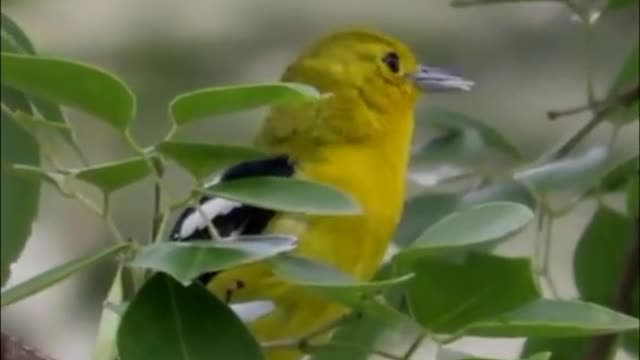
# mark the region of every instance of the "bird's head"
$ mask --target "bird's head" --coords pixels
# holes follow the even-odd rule
[[[299,56],[285,71],[282,81],[303,83],[314,87],[327,96],[315,106],[293,104],[274,107],[266,120],[257,142],[287,152],[310,152],[306,147],[329,143],[348,143],[361,142],[367,139],[377,143],[402,144],[403,148],[408,147],[412,130],[414,105],[419,94],[425,92],[460,91],[469,90],[473,83],[443,70],[420,64],[412,50],[405,44],[389,36],[370,30],[355,30],[335,33],[318,41]],[[296,150],[299,146],[305,150]]]
[[[469,90],[473,86],[472,82],[442,69],[421,64],[411,49],[404,43],[394,38],[372,30],[353,30],[335,33],[318,41],[298,58],[286,71],[283,80],[303,82],[316,87],[322,92],[337,93],[348,91],[355,92],[372,106],[393,111],[399,106],[406,105],[412,108],[418,95],[423,92],[464,91]]]

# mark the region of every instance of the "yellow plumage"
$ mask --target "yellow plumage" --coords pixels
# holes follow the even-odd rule
[[[334,266],[344,272],[361,279],[370,279],[380,264],[401,214],[413,126],[413,110],[420,88],[414,75],[421,70],[411,50],[397,39],[372,31],[349,31],[335,34],[321,40],[295,60],[287,69],[281,80],[309,84],[328,96],[318,103],[275,107],[268,116],[255,143],[276,153],[285,153],[296,161],[296,175],[331,185],[352,195],[362,206],[363,214],[355,216],[309,216],[297,214],[279,214],[269,224],[266,232],[291,234],[298,237],[297,254]],[[209,286],[220,298],[240,280],[246,285],[233,293],[234,303],[267,298],[275,303],[276,310],[248,325],[261,341],[291,338],[327,323],[345,311],[343,307],[278,279],[265,264],[254,264],[223,272],[213,279]],[[301,354],[291,350],[272,350],[267,355],[270,360],[297,359]]]

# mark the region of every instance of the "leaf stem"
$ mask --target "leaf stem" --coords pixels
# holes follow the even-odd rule
[[[209,234],[212,240],[220,240],[221,238],[218,232],[215,228],[213,224],[211,222],[206,213],[201,206],[199,202],[195,201],[192,203],[194,207],[198,212],[202,218],[202,219],[206,224]]]
[[[411,358],[419,348],[420,344],[425,340],[426,335],[422,334],[416,338],[407,351],[402,357],[401,359],[404,360],[410,360]]]
[[[298,337],[287,339],[270,341],[261,343],[261,347],[265,349],[285,348],[303,350],[309,346],[310,341],[333,330],[347,322],[358,318],[361,315],[358,313],[349,313],[331,321]]]

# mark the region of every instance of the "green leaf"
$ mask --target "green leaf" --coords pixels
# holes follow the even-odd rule
[[[629,180],[627,187],[627,210],[629,215],[634,218],[638,218],[640,190],[640,179],[638,173]]]
[[[348,275],[328,265],[324,264],[305,258],[293,256],[280,256],[269,260],[273,267],[274,272],[288,281],[302,286],[316,290],[332,298],[352,304],[360,303],[366,299],[371,298],[379,293],[385,288],[404,283],[412,278],[414,274],[408,274],[394,278],[374,281],[359,281]]]
[[[640,356],[640,330],[633,331],[623,334],[622,344],[627,351],[631,354],[635,354],[636,358]],[[637,318],[639,317],[640,299],[640,283],[636,283],[636,284],[632,293],[632,304],[631,315]]]
[[[478,120],[461,113],[449,111],[437,108],[431,108],[424,112],[425,117],[431,126],[448,131],[453,134],[451,138],[443,138],[439,139],[440,144],[434,143],[427,144],[423,151],[418,152],[429,158],[429,151],[434,150],[434,147],[442,149],[443,146],[461,149],[465,148],[471,150],[477,151],[479,147],[487,146],[517,160],[522,159],[521,153],[517,146],[511,142],[497,130],[485,124]],[[459,152],[459,150],[453,152]]]
[[[395,243],[401,246],[408,246],[414,242],[425,229],[458,209],[458,195],[451,193],[427,193],[415,197],[409,200],[405,205],[401,221],[396,230]]]
[[[172,276],[183,284],[188,284],[203,273],[218,271],[237,266],[262,260],[290,250],[295,248],[296,240],[290,236],[265,235],[263,236],[246,236],[234,238],[224,241],[214,241],[208,240],[185,242],[170,242],[158,243],[144,247],[137,254],[129,266],[151,269],[164,272]]]
[[[619,10],[638,2],[638,0],[608,0],[605,9],[609,11],[612,10]]]
[[[360,310],[361,316],[348,322],[340,327],[332,336],[327,345],[320,350],[313,352],[312,360],[371,360],[371,350],[384,350],[388,353],[396,354],[401,359],[401,354],[406,353],[414,341],[423,334],[423,330],[407,316],[396,312],[387,306],[377,303],[369,309]],[[378,313],[386,310],[389,316],[383,317],[373,315],[366,310],[371,310]]]
[[[128,307],[122,319],[117,338],[119,356],[121,360],[212,360],[212,356],[217,359],[256,360],[264,359],[258,344],[246,328],[227,306],[210,293],[201,284],[194,284],[185,288],[165,274],[157,273],[145,284]]]
[[[72,171],[72,174],[75,178],[94,185],[106,194],[108,194],[123,187],[147,177],[151,172],[149,165],[145,159],[140,157],[130,159],[102,164],[90,167]]]
[[[583,360],[588,347],[591,342],[591,339],[587,337],[583,337],[541,338],[530,338],[526,341],[521,354],[521,357],[529,356],[544,351],[548,351],[552,354],[549,360]]]
[[[628,180],[632,175],[637,174],[640,169],[640,159],[638,154],[636,154],[614,165],[606,174],[602,179],[601,184],[601,189],[608,191],[617,191],[624,187]]]
[[[597,183],[604,173],[608,158],[607,151],[603,148],[593,148],[583,155],[578,157],[550,162],[537,167],[531,168],[517,172],[514,176],[514,179],[528,186],[532,189],[539,193],[571,189],[573,191],[581,191]]]
[[[35,55],[35,50],[32,44],[26,35],[16,23],[4,14],[1,14],[2,18],[2,30],[0,35],[2,40],[2,52],[25,54]],[[33,96],[29,99],[33,106],[47,121],[56,122],[62,124],[69,125],[58,104]],[[71,129],[69,129],[64,138],[67,143],[82,157],[83,157]]]
[[[479,163],[482,159],[489,157],[489,153],[486,148],[486,145],[480,134],[475,129],[465,129],[463,130],[449,130],[443,135],[437,137],[429,141],[425,144],[413,155],[412,160],[414,164],[451,163],[468,166]]]
[[[114,278],[108,294],[105,300],[98,328],[98,332],[92,354],[91,360],[115,360],[117,355],[116,338],[117,332],[120,322],[120,315],[109,309],[107,304],[119,304],[123,303],[124,297],[124,289],[122,275],[122,267],[119,267]]]
[[[405,204],[401,221],[396,231],[395,242],[402,247],[409,246],[429,227],[446,216],[458,210],[492,202],[516,202],[533,209],[537,206],[535,198],[527,188],[516,182],[507,182],[501,181],[462,194],[446,193],[425,193],[412,198]]]
[[[521,184],[513,181],[500,181],[481,188],[472,190],[463,194],[460,200],[459,207],[465,207],[494,202],[508,202],[521,204],[531,209],[535,209],[537,206],[537,200],[530,190]]]
[[[40,182],[35,179],[27,179],[7,170],[6,165],[19,163],[38,166],[40,162],[39,150],[32,137],[23,129],[14,122],[7,118],[11,115],[2,110],[0,136],[1,134],[1,148],[0,155],[3,166],[0,177],[1,224],[0,229],[1,234],[0,238],[1,246],[0,255],[1,282],[3,286],[9,277],[11,265],[18,259],[31,232],[31,226],[37,214],[40,189]],[[24,97],[20,93],[7,91],[3,87],[2,92],[2,102],[12,109],[18,109],[29,112],[29,104],[23,101]]]
[[[614,210],[602,205],[598,209],[592,217],[589,224],[584,230],[578,243],[574,257],[574,271],[576,285],[583,300],[604,305],[610,305],[615,296],[620,277],[622,273],[627,252],[631,249],[633,225],[632,219]]]
[[[8,118],[11,119],[31,134],[34,138],[39,139],[40,135],[46,137],[40,141],[45,140],[53,133],[65,140],[65,141],[73,135],[70,127],[63,123],[53,122],[19,111],[9,113],[8,109],[2,106],[2,113],[7,112],[7,114],[2,114]]]
[[[28,165],[20,164],[15,164],[11,166],[11,171],[18,175],[21,175],[32,180],[36,180],[45,182],[54,187],[61,194],[66,197],[69,196],[65,188],[66,181],[66,177],[64,175],[53,172],[47,171],[41,168]]]
[[[199,120],[207,116],[244,110],[270,105],[283,104],[317,100],[321,97],[315,89],[306,85],[293,83],[267,83],[247,85],[216,87],[198,90],[180,95],[171,102],[170,109],[175,124],[182,125]]]
[[[10,41],[18,47],[24,52],[31,54],[35,54],[35,49],[32,43],[26,34],[17,23],[16,23],[9,17],[6,14],[2,13],[0,15],[0,27],[3,38],[6,36]]]
[[[464,328],[475,322],[516,308],[538,297],[538,291],[534,282],[529,258],[506,258],[493,255],[471,253],[460,264],[436,258],[422,258],[415,262],[412,268],[416,275],[410,286],[408,297],[411,310],[417,321],[430,330],[437,332],[454,332]]]
[[[609,92],[609,96],[614,96],[629,89],[630,87],[638,85],[639,77],[640,60],[639,53],[639,47],[638,42],[636,42],[630,53],[625,60],[610,88]],[[640,108],[639,107],[639,99],[636,97],[632,104],[628,106],[619,108],[611,114],[608,118],[617,123],[627,123],[633,121],[638,120]]]
[[[254,206],[288,212],[321,215],[352,215],[361,213],[361,208],[351,196],[327,185],[303,179],[265,176],[227,181],[215,184],[203,193]]]
[[[511,311],[475,323],[468,327],[468,333],[474,335],[496,337],[563,337],[590,336],[614,333],[637,329],[639,324],[637,319],[614,311],[608,308],[595,304],[578,301],[539,299]]]
[[[156,147],[159,152],[176,162],[180,166],[190,173],[196,180],[202,180],[214,173],[240,162],[254,160],[266,157],[266,153],[253,148],[239,146],[225,145],[202,144],[178,142],[163,142]]]
[[[413,257],[426,255],[447,250],[464,248],[505,238],[522,229],[534,216],[531,210],[525,206],[517,203],[505,202],[493,202],[472,207],[451,214],[432,225],[423,232],[411,247],[395,255],[400,259],[406,256]]]
[[[1,305],[6,306],[39,292],[49,287],[90,266],[94,265],[98,262],[114,256],[128,249],[130,245],[126,243],[117,243],[119,244],[110,245],[76,259],[55,267],[17,285],[3,291],[1,297]]]
[[[2,65],[0,76],[2,83],[40,98],[81,109],[100,118],[110,125],[120,130],[126,129],[135,116],[135,98],[130,89],[119,79],[105,71],[89,65],[66,60],[2,53],[1,57]]]
[[[435,360],[498,360],[491,358],[479,357],[468,354],[445,348],[442,347],[438,349],[437,355]],[[548,351],[543,353],[538,353],[526,358],[522,358],[522,360],[548,360],[551,355]]]

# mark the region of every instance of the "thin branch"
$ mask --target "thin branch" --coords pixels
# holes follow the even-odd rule
[[[29,346],[28,346],[21,341],[14,337],[2,332],[1,335],[1,339],[0,360],[54,360],[54,359]]]
[[[624,107],[629,106],[640,97],[640,84],[631,87],[624,91],[618,94],[602,100],[595,100],[591,103],[560,110],[551,110],[547,112],[547,117],[551,120],[555,120],[559,118],[579,114],[588,111],[592,111],[596,113],[601,112],[607,112],[621,106]]]
[[[265,349],[282,348],[298,349],[302,350],[309,345],[310,341],[333,330],[348,321],[358,318],[360,315],[356,313],[351,313],[340,317],[325,324],[304,334],[294,338],[264,342],[260,346]]]
[[[401,359],[404,360],[410,360],[411,358],[419,348],[420,345],[426,337],[423,333],[416,338],[407,351]]]
[[[633,245],[626,257],[614,300],[612,306],[613,309],[629,315],[631,315],[633,305],[632,294],[638,280],[639,274],[638,269],[640,265],[640,219],[635,219],[633,226]],[[594,337],[586,354],[583,360],[605,360],[610,353],[612,352],[617,339],[617,335],[611,334],[602,336]]]
[[[345,343],[337,343],[333,342],[329,344],[315,344],[309,345],[305,348],[310,353],[319,351],[325,349],[339,348],[346,349],[351,349],[370,354],[376,355],[383,358],[391,360],[403,360],[403,358],[385,351],[376,349],[369,349],[361,346]]]

